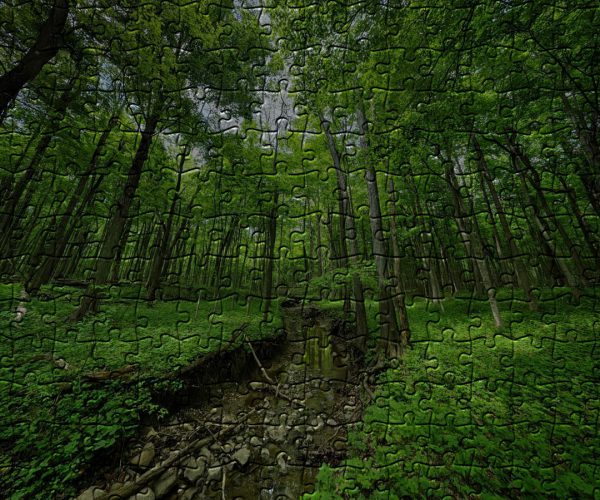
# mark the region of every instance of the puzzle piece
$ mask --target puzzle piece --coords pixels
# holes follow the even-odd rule
[[[586,3],[515,2],[189,2],[154,0],[143,2],[6,1],[0,7],[0,492],[8,498],[408,498],[521,497],[594,498],[599,497],[599,364],[600,200],[597,86],[598,18]]]

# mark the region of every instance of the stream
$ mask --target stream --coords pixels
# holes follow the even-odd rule
[[[347,427],[361,418],[364,397],[357,382],[359,374],[347,342],[336,331],[336,321],[317,309],[286,308],[285,317],[286,340],[270,358],[251,357],[244,376],[233,375],[212,383],[192,379],[186,394],[186,401],[162,423],[144,426],[136,439],[128,443],[121,456],[113,457],[113,465],[96,472],[94,483],[79,496],[79,500],[95,499],[108,492],[109,496],[120,487],[137,479],[146,471],[172,456],[194,439],[213,435],[244,418],[243,424],[234,432],[199,449],[169,468],[130,498],[151,499],[295,499],[313,490],[317,472],[322,463],[338,464],[345,456]]]

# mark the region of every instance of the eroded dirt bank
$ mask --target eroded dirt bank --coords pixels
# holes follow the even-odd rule
[[[344,457],[347,427],[361,418],[363,405],[367,399],[360,374],[360,362],[351,346],[350,335],[339,320],[316,309],[295,307],[285,310],[286,338],[278,342],[245,346],[245,352],[227,354],[190,376],[185,393],[172,403],[179,408],[165,422],[146,425],[138,437],[129,443],[121,455],[112,457],[113,464],[97,472],[79,498],[195,499],[206,498],[247,499],[298,498],[302,493],[312,491],[316,474],[322,462],[337,463]]]

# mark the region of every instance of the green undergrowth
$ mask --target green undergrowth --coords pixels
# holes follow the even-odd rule
[[[98,313],[79,323],[68,323],[67,318],[77,305],[82,291],[71,287],[47,287],[39,296],[25,303],[27,311],[21,323],[14,322],[20,291],[18,285],[0,285],[0,481],[0,488],[9,498],[68,498],[74,494],[78,480],[102,454],[136,431],[142,415],[163,416],[166,410],[157,403],[155,395],[181,390],[182,382],[172,375],[179,369],[208,353],[224,348],[232,349],[244,340],[239,334],[234,343],[228,343],[233,333],[241,328],[249,340],[274,337],[281,332],[281,318],[275,305],[269,322],[261,322],[260,301],[233,296],[219,300],[157,302],[149,306],[136,287],[113,288],[105,296]],[[124,380],[108,380],[101,383],[89,381],[89,375],[106,373],[124,368],[130,370]]]
[[[556,289],[541,292],[541,313],[530,313],[525,304],[504,291],[499,294],[505,325],[502,329],[495,329],[486,302],[465,297],[444,300],[443,309],[416,298],[408,308],[414,342],[397,367],[390,368],[379,376],[375,400],[366,409],[362,421],[348,433],[349,457],[341,467],[321,466],[316,492],[306,498],[332,499],[338,498],[600,498],[600,299],[590,290],[577,306],[572,304],[568,290]]]

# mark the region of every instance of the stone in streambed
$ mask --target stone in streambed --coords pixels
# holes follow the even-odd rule
[[[222,475],[223,469],[221,465],[217,466],[209,467],[207,480],[210,482],[211,481],[216,481],[220,480]]]
[[[237,461],[242,467],[246,465],[248,462],[251,456],[251,450],[247,447],[243,447],[237,451],[232,456],[233,460]]]
[[[206,464],[205,460],[191,457],[184,462],[184,468],[183,477],[192,484],[196,484],[199,479],[204,475],[206,468]]]
[[[155,500],[156,498],[155,494],[151,488],[146,487],[146,488],[142,490],[132,497],[132,500]]]
[[[161,498],[167,494],[175,484],[177,480],[177,469],[169,469],[164,473],[153,483],[152,487],[155,493],[156,498]]]
[[[154,445],[152,442],[148,442],[138,454],[131,458],[130,463],[133,465],[141,467],[148,467],[152,462],[156,454]]]

